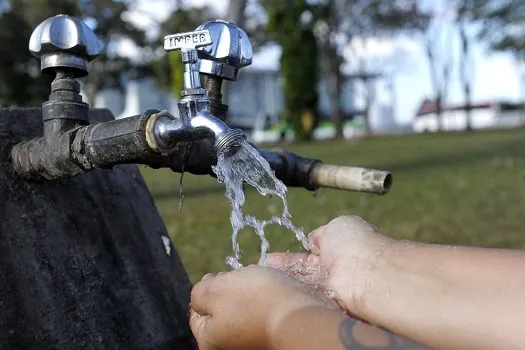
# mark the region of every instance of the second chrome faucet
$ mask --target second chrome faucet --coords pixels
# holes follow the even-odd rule
[[[215,151],[219,153],[229,151],[246,137],[241,130],[231,129],[219,118],[210,112],[211,103],[200,83],[200,68],[209,79],[226,77],[230,79],[235,79],[239,68],[251,64],[251,45],[245,33],[239,28],[229,23],[221,21],[210,21],[200,26],[196,31],[165,36],[163,48],[167,51],[181,51],[182,61],[185,65],[184,80],[184,88],[181,93],[182,98],[178,104],[179,114],[178,119],[163,112],[158,114],[155,122],[154,131],[156,146],[159,151],[168,151],[174,148],[178,142],[196,141],[203,138],[212,137]],[[199,53],[207,64],[201,64],[198,68],[199,58]]]

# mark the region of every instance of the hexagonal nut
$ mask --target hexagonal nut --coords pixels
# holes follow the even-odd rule
[[[205,95],[205,91],[206,92],[203,88],[190,88],[186,89],[183,89],[181,93],[181,97],[184,97],[192,95]]]
[[[210,46],[203,47],[198,50],[200,59],[210,60],[228,65],[238,69],[242,68],[251,64],[253,55],[251,42],[245,31],[235,24],[221,20],[213,20],[202,24],[195,30],[203,30],[208,29],[210,33],[213,42]]]
[[[86,75],[88,70],[88,62],[98,56],[101,51],[101,46],[99,41],[94,32],[84,23],[79,19],[75,17],[64,15],[58,15],[49,18],[42,22],[32,33],[29,43],[29,49],[33,55],[41,60],[41,70],[46,71],[52,68],[72,68],[76,70],[79,76]]]

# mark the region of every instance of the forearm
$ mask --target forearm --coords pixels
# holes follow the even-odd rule
[[[424,348],[416,344],[396,336],[389,332],[348,317],[340,312],[320,307],[303,308],[294,312],[281,320],[272,332],[272,348],[278,350],[284,349],[291,350],[298,350],[339,349],[343,350],[364,349],[408,349],[415,350]]]
[[[375,324],[385,327],[395,332],[437,348],[470,348],[474,349],[493,348],[523,348],[522,324],[525,324],[525,298],[523,294],[525,287],[525,253],[518,251],[453,247],[398,242],[385,252],[376,265],[371,282],[364,295],[364,314],[360,316]]]

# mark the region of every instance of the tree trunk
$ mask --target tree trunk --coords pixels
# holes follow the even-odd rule
[[[471,92],[470,83],[469,85],[468,83],[464,85],[464,90],[466,102],[466,111],[465,109],[466,117],[466,129],[467,131],[471,131],[473,130],[472,121],[472,107],[471,96]]]
[[[442,131],[442,86],[439,79],[437,71],[436,62],[432,45],[433,44],[430,38],[426,37],[425,42],[426,54],[429,66],[432,84],[436,98],[435,99],[436,111],[436,115],[437,131]]]
[[[336,134],[336,138],[344,138],[344,117],[343,112],[341,108],[340,101],[343,77],[341,72],[339,60],[337,56],[333,54],[329,54],[327,57],[330,74],[332,79],[331,97],[331,106],[332,116],[334,124]]]
[[[461,79],[462,81],[465,100],[466,131],[471,131],[472,129],[471,109],[472,104],[471,95],[471,81],[467,71],[470,62],[469,58],[470,46],[468,35],[466,31],[465,23],[460,20],[459,23],[459,28],[461,43]]]
[[[444,130],[444,123],[442,113],[442,96],[439,92],[436,97],[436,102],[435,100],[436,106],[436,111],[437,127],[438,131],[440,131]]]
[[[374,78],[368,78],[370,79],[365,78],[364,83],[366,92],[364,118],[365,116],[365,135],[368,136],[372,135],[371,118],[371,111],[373,102],[375,99],[375,93],[376,95]]]
[[[227,20],[240,26],[243,27],[245,23],[244,22],[244,12],[248,1],[246,0],[230,0],[229,3],[227,16]]]
[[[370,107],[367,102],[367,104],[365,107],[364,113],[365,123],[365,136],[369,136],[373,133],[371,133],[370,114]]]
[[[9,155],[11,147],[22,140],[28,140],[42,134],[41,109],[0,109],[0,225],[0,349],[196,349],[188,323],[188,308],[191,285],[177,253],[169,241],[169,236],[137,167],[133,165],[120,165],[111,170],[96,170],[73,178],[53,181],[26,181],[14,173]],[[107,110],[90,111],[92,120],[107,121],[113,118]]]

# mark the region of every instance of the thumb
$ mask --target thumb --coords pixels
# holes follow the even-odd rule
[[[313,254],[318,255],[320,254],[320,250],[321,242],[323,236],[326,230],[326,225],[323,225],[311,232],[308,236],[308,242],[310,249]]]
[[[205,344],[204,344],[206,337],[204,333],[208,316],[202,316],[196,312],[191,308],[190,314],[190,318],[189,322],[191,330],[197,341],[200,349],[206,348]]]

